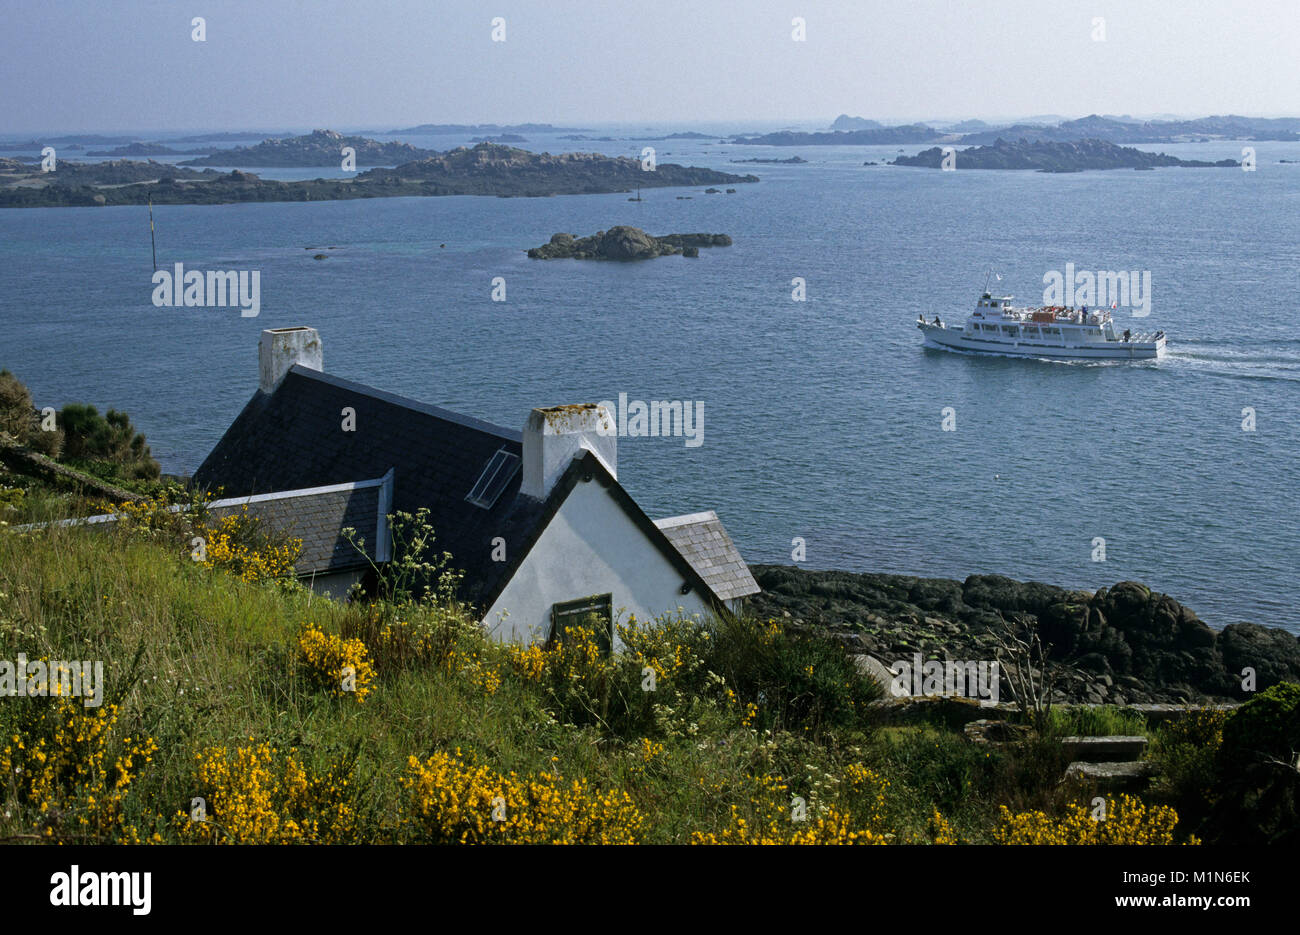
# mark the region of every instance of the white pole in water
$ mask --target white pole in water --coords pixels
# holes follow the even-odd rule
[[[154,221],[153,217],[151,197],[148,200],[149,215],[151,234],[151,247],[153,260],[154,272],[157,273],[156,252],[156,242],[154,230]]]

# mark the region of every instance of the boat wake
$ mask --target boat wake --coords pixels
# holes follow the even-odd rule
[[[1211,341],[1185,340],[1173,343],[1168,347],[1165,362],[1171,367],[1184,369],[1205,375],[1229,379],[1245,379],[1287,382],[1300,382],[1300,341],[1271,342],[1268,346],[1230,346]]]

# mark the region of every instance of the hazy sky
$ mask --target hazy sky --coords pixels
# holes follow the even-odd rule
[[[716,0],[373,0],[302,2],[73,0],[3,1],[0,23],[0,134],[131,129],[359,127],[386,129],[426,122],[554,123],[758,121],[823,122],[842,112],[882,119],[1087,113],[1300,115],[1300,0]],[[191,18],[206,18],[206,42],[193,42]],[[505,18],[505,42],[492,42],[492,18]],[[791,39],[795,16],[806,22],[806,42]],[[1095,17],[1104,17],[1105,41],[1094,41]]]

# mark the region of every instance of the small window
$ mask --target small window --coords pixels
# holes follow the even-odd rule
[[[564,641],[566,629],[587,628],[593,630],[596,642],[607,655],[611,650],[613,617],[612,610],[612,594],[607,593],[553,605],[551,616],[552,623],[548,646]]]
[[[474,486],[466,498],[468,502],[485,509],[490,509],[494,504],[506,486],[519,470],[520,461],[519,457],[503,448],[493,454],[484,468]]]

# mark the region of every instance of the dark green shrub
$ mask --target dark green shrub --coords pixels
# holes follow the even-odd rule
[[[152,457],[144,435],[137,433],[125,413],[110,408],[105,416],[101,416],[93,405],[69,404],[60,412],[58,421],[64,433],[64,457],[96,467],[100,472],[131,479],[157,480],[161,468]]]
[[[1281,682],[1269,688],[1234,712],[1223,726],[1223,741],[1220,754],[1225,766],[1230,767],[1258,763],[1262,761],[1277,760],[1293,764],[1300,749],[1300,684]]]
[[[0,431],[8,434],[21,443],[25,444],[29,436],[37,426],[36,411],[28,388],[8,370],[0,370]]]
[[[1300,844],[1300,730],[1300,684],[1277,683],[1237,710],[1223,725],[1223,741],[1216,758],[1217,783],[1213,791],[1214,806],[1201,834],[1208,842],[1235,844]]]
[[[1221,711],[1201,711],[1166,723],[1157,730],[1148,755],[1157,770],[1150,789],[1153,797],[1173,807],[1188,826],[1194,826],[1205,818],[1212,804],[1213,791],[1216,780],[1216,764],[1227,714]]]
[[[724,677],[743,702],[758,706],[757,727],[779,730],[806,729],[815,731],[824,726],[861,726],[866,722],[867,706],[883,694],[877,684],[861,675],[838,642],[818,632],[789,630],[776,621],[746,618],[720,621],[712,628],[712,644],[706,667]]]

